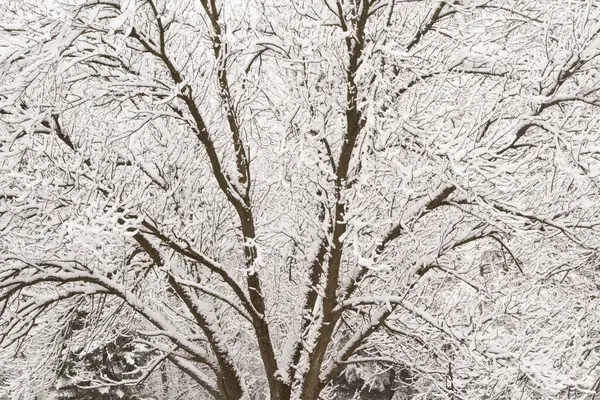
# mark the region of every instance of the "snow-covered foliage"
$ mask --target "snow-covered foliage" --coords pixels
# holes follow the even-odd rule
[[[600,4],[593,0],[412,0],[108,0],[0,1],[0,374],[0,398],[30,398],[77,381],[104,393],[126,396],[125,385],[166,383],[150,377],[176,370],[169,379],[181,382],[178,398],[349,398],[480,399],[584,399],[595,385],[600,354],[600,225]],[[105,353],[121,337],[129,337],[129,354],[119,354],[120,373],[93,372],[85,359]],[[67,374],[78,361],[79,378]]]

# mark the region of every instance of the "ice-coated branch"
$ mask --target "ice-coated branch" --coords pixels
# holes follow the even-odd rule
[[[205,351],[192,342],[175,326],[145,304],[144,301],[124,286],[106,277],[95,272],[61,271],[45,272],[39,263],[28,263],[31,267],[25,268],[18,274],[3,280],[0,285],[0,301],[5,301],[17,294],[20,289],[29,288],[44,283],[56,283],[60,284],[73,283],[80,283],[93,285],[89,289],[81,287],[75,289],[71,294],[67,288],[62,297],[55,297],[56,301],[78,294],[84,294],[88,295],[93,292],[102,293],[109,293],[124,300],[128,305],[140,315],[163,332],[165,336],[182,349],[186,351],[193,357],[206,364],[211,364]]]
[[[351,24],[344,16],[340,2],[337,2],[338,16],[342,30],[348,35],[345,39],[348,56],[348,63],[346,69],[346,103],[345,117],[346,127],[336,167],[335,192],[335,201],[330,256],[328,261],[322,312],[323,317],[316,341],[309,358],[309,369],[302,386],[302,396],[309,398],[316,398],[321,390],[319,379],[320,370],[337,321],[340,315],[333,313],[337,300],[341,263],[344,246],[342,238],[347,229],[346,220],[347,205],[345,197],[345,191],[348,178],[349,167],[352,160],[355,146],[359,137],[363,133],[366,122],[366,117],[359,108],[359,88],[357,78],[357,74],[366,43],[366,29],[372,2],[368,0],[356,1],[353,11],[357,14],[355,19]]]

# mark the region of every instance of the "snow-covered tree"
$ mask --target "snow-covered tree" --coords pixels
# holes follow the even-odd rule
[[[600,352],[598,280],[600,151],[599,114],[600,4],[593,0],[406,0],[26,0],[2,1],[0,23],[0,346],[0,396],[29,397],[60,385],[68,364],[68,382],[103,392],[146,381],[167,365],[192,380],[189,398],[355,398],[476,399],[580,399],[591,393]],[[67,354],[97,355],[125,336],[130,354],[120,354],[126,373],[90,372],[81,358],[78,373]]]

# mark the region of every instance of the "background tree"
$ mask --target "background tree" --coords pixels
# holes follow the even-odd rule
[[[106,301],[116,313],[88,306],[90,322],[79,333],[81,341],[100,340],[103,347],[126,331],[155,355],[126,384],[135,385],[165,363],[188,375],[205,396],[223,399],[266,396],[275,399],[331,397],[356,381],[355,394],[409,392],[416,398],[583,398],[594,381],[598,352],[597,239],[598,229],[598,57],[600,53],[600,9],[595,1],[382,1],[378,0],[228,1],[205,0],[170,2],[153,0],[32,2],[2,2],[0,105],[2,125],[0,132],[0,340],[11,366],[1,384],[8,397],[38,392],[52,383],[65,361],[59,358],[71,317],[86,302]],[[111,377],[99,374],[96,386],[113,384]],[[119,325],[110,315],[127,320]]]

